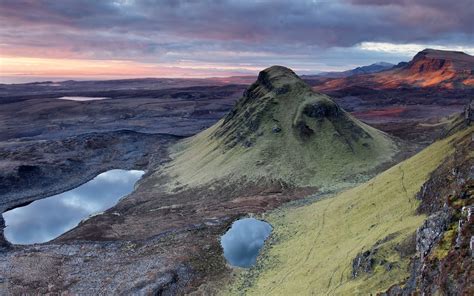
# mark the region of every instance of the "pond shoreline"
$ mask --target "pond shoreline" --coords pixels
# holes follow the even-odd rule
[[[73,189],[35,201],[25,206],[16,208],[10,211],[3,212],[3,216],[6,226],[4,229],[5,238],[12,244],[32,244],[45,243],[54,239],[77,226],[84,220],[102,213],[117,204],[121,198],[125,197],[133,191],[136,184],[145,172],[138,170],[131,170],[113,169],[102,173],[96,176],[91,180]]]
[[[5,154],[8,158],[23,157],[41,152],[44,158],[36,162],[29,160],[17,162],[12,166],[0,172],[0,183],[5,184],[0,189],[0,213],[30,204],[32,202],[71,190],[88,182],[98,175],[108,170],[119,168],[130,170],[135,169],[148,171],[162,163],[167,161],[168,157],[167,147],[181,138],[172,135],[146,134],[123,130],[114,132],[100,133],[93,133],[69,137],[61,140],[34,141],[26,145],[22,143],[5,148],[0,150],[0,155]],[[4,239],[3,234],[4,222],[3,215],[0,215],[0,248],[10,247],[10,243]]]

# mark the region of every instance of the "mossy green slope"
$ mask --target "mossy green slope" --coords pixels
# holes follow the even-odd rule
[[[330,198],[324,199],[307,206],[277,210],[265,218],[273,225],[272,243],[266,247],[257,266],[242,274],[240,278],[230,290],[230,294],[263,295],[367,295],[385,290],[394,284],[401,282],[409,276],[409,258],[401,256],[400,249],[427,217],[415,214],[419,203],[414,197],[431,172],[439,166],[443,160],[453,152],[455,143],[464,137],[470,137],[474,129],[471,127],[433,144],[414,156],[361,185]],[[351,275],[353,259],[362,252],[369,250],[375,246],[378,248],[377,255],[381,261],[394,263],[389,271],[382,265],[376,266],[372,274],[364,274],[354,279]]]
[[[279,66],[273,66],[261,72],[256,82],[249,87],[229,115],[207,130],[174,146],[173,160],[164,170],[176,181],[176,185],[195,186],[221,179],[240,182],[244,179],[250,181],[268,180],[279,181],[296,186],[330,188],[336,184],[344,186],[360,182],[368,171],[391,159],[397,151],[397,147],[389,136],[355,119],[343,110],[327,96],[313,91],[292,70]]]

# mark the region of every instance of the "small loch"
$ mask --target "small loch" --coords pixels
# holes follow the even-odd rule
[[[255,264],[258,255],[266,239],[270,236],[272,229],[271,225],[266,222],[252,218],[244,218],[234,222],[231,227],[221,238],[221,242],[224,252],[224,256],[230,265],[247,268]]]
[[[100,174],[88,182],[76,188],[66,192],[46,198],[35,201],[25,206],[16,208],[3,213],[6,226],[4,233],[7,240],[12,243],[17,244],[29,244],[46,242],[57,237],[78,225],[80,221],[90,216],[106,210],[115,205],[120,199],[133,191],[135,183],[141,178],[144,172],[137,170],[129,170],[113,169]]]
[[[87,101],[102,100],[111,99],[108,97],[89,97],[71,96],[63,96],[65,97],[60,97],[56,99],[65,100],[78,101],[83,102]]]

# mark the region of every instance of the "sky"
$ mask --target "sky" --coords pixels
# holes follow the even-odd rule
[[[432,48],[460,50],[474,55],[474,0],[468,0],[303,0],[299,1],[261,0],[109,0],[0,0],[0,80],[27,77],[101,78],[148,77],[205,77],[255,74],[266,67],[276,64],[290,67],[300,74],[344,70],[381,61],[396,63],[409,60],[417,52],[428,47]]]

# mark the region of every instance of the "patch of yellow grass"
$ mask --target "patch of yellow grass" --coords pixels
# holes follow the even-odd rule
[[[456,228],[457,224],[452,224],[454,225],[451,225],[450,229],[445,232],[444,233],[442,238],[435,249],[433,251],[431,256],[440,260],[444,259],[448,254],[451,248],[453,240],[457,234]]]
[[[423,151],[359,186],[332,197],[298,208],[291,208],[275,211],[266,218],[273,226],[273,243],[265,249],[262,258],[256,267],[243,274],[231,289],[231,294],[268,295],[364,295],[384,290],[408,277],[408,258],[402,258],[394,248],[398,244],[414,233],[424,220],[426,216],[416,215],[415,211],[419,203],[414,197],[431,172],[438,167],[445,158],[453,152],[453,141],[473,131],[473,127],[431,145]],[[355,279],[351,278],[352,261],[359,253],[370,249],[379,241],[394,233],[394,238],[380,246],[378,256],[390,262],[395,262],[397,267],[389,271],[378,265],[372,274],[361,276]]]

